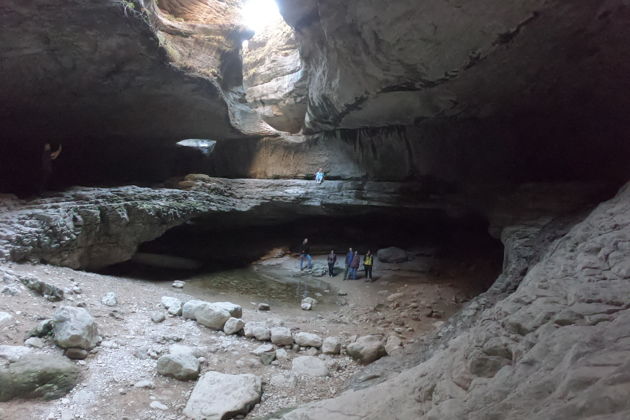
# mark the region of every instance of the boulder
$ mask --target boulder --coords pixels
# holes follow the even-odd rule
[[[350,357],[359,362],[364,364],[368,364],[386,355],[386,351],[382,341],[382,337],[375,335],[369,335],[358,338],[355,342],[348,345],[347,348],[347,352]]]
[[[53,319],[54,322],[53,333],[54,340],[57,345],[63,348],[76,348],[91,349],[97,344],[98,338],[98,333],[97,326],[89,312],[82,308],[64,306],[55,312]]]
[[[380,262],[389,263],[399,263],[404,262],[408,260],[408,256],[406,251],[402,249],[395,247],[389,247],[387,248],[379,249],[377,252],[377,257]]]
[[[341,340],[337,337],[328,337],[323,341],[322,348],[322,352],[326,354],[339,354],[341,350]]]
[[[161,304],[166,308],[168,313],[172,315],[181,315],[182,311],[182,302],[178,299],[173,297],[163,296],[161,299]]]
[[[229,302],[214,302],[212,304],[221,308],[229,312],[232,317],[237,318],[242,318],[242,307],[239,305]]]
[[[35,398],[54,399],[59,398],[68,393],[78,382],[80,374],[78,367],[64,357],[54,354],[46,354],[28,353],[21,356],[18,360],[0,368],[0,401],[7,401],[15,397],[24,398]]]
[[[271,337],[271,342],[277,345],[293,345],[293,338],[290,329],[285,327],[275,327],[270,329]]]
[[[251,374],[233,375],[210,371],[204,374],[196,384],[184,409],[183,413],[190,418],[198,420],[219,420],[228,419],[240,414],[246,415],[260,400],[262,389],[262,383],[261,378]]]
[[[18,361],[20,358],[26,354],[31,353],[32,349],[28,347],[22,346],[0,345],[0,364],[4,364]]]
[[[191,354],[187,353],[178,353],[176,354],[170,354],[160,357],[157,362],[157,370],[160,374],[178,379],[179,380],[189,380],[196,379],[199,375],[200,366],[197,358]]]
[[[196,314],[196,319],[198,323],[212,329],[218,330],[222,330],[225,324],[230,317],[230,313],[226,310],[218,306],[211,304],[207,304],[197,309]]]
[[[305,347],[316,347],[318,348],[322,346],[323,342],[322,338],[315,334],[304,332],[299,332],[294,335],[294,341],[299,345]]]
[[[225,333],[229,335],[236,334],[243,330],[245,323],[242,319],[232,317],[228,319],[224,325],[223,330]]]
[[[228,302],[217,302],[213,303],[197,300],[190,300],[183,305],[182,312],[182,316],[187,319],[193,319],[205,326],[216,329],[222,329],[226,321],[231,317],[240,318],[242,315],[242,308],[238,305]]]
[[[312,356],[300,356],[293,359],[292,364],[292,372],[296,375],[300,376],[323,377],[328,375],[328,369],[324,361],[316,357]]]
[[[262,323],[258,322],[251,322],[245,324],[244,329],[244,333],[246,337],[253,337],[260,341],[267,341],[271,339],[271,330]]]
[[[259,356],[264,353],[271,352],[275,350],[274,346],[271,344],[262,344],[252,351],[250,352],[253,354],[257,356]]]
[[[117,305],[118,303],[116,294],[113,292],[109,292],[101,298],[101,303],[104,305],[112,307]]]

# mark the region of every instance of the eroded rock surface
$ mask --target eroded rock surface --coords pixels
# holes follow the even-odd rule
[[[540,262],[530,269],[514,293],[483,312],[470,330],[462,332],[424,362],[383,383],[362,390],[346,392],[336,399],[311,404],[285,415],[285,419],[343,419],[361,416],[370,419],[386,417],[394,405],[400,418],[447,419],[476,419],[495,418],[526,419],[545,418],[564,419],[591,418],[595,416],[625,416],[630,410],[625,393],[620,391],[628,387],[626,359],[630,352],[627,342],[629,316],[627,304],[618,297],[629,295],[627,273],[623,268],[630,255],[630,185],[626,185],[615,198],[602,204],[554,244]]]

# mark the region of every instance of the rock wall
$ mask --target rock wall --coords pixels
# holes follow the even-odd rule
[[[627,20],[630,10],[624,0],[608,1],[603,3],[565,2],[536,0],[498,3],[493,0],[479,0],[471,2],[397,0],[388,2],[355,0],[342,2],[305,0],[295,1],[279,0],[279,6],[286,20],[295,30],[309,78],[306,128],[315,131],[395,125],[409,125],[421,119],[449,117],[482,117],[547,112],[554,114],[606,117],[608,113],[628,109],[628,100],[614,90],[629,83],[625,75],[630,67],[630,56],[623,46],[628,36]]]
[[[545,117],[531,118],[524,121],[495,119],[473,119],[453,121],[428,121],[416,126],[331,131],[305,136],[283,136],[274,138],[248,139],[219,142],[210,158],[209,173],[216,176],[270,178],[296,178],[311,177],[321,166],[333,179],[412,180],[431,180],[451,187],[464,188],[472,184],[497,184],[559,180],[608,180],[618,185],[630,176],[626,162],[630,155],[630,144],[622,141],[622,127],[606,129],[596,122],[569,127],[562,121],[551,123]]]
[[[280,131],[295,133],[302,129],[306,108],[306,74],[302,68],[302,62],[292,29],[281,20],[273,23],[262,32],[253,36],[243,47],[243,80],[248,104],[270,125]]]
[[[624,390],[629,386],[626,360],[630,352],[627,340],[630,317],[627,303],[621,296],[628,296],[630,225],[630,185],[626,185],[615,198],[598,206],[592,213],[549,247],[541,261],[529,270],[513,294],[484,311],[471,329],[460,333],[426,361],[381,384],[361,390],[350,390],[335,399],[312,403],[283,416],[282,419],[341,419],[361,417],[368,419],[385,418],[395,411],[398,418],[449,419],[539,419],[624,418],[630,414],[630,406]]]

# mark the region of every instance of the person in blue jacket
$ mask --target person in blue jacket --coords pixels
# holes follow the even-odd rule
[[[350,266],[354,255],[353,250],[352,248],[349,248],[348,252],[345,257],[345,268],[344,279],[342,280],[347,280],[349,276],[350,272]]]

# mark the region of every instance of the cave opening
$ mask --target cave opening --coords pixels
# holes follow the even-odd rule
[[[254,33],[258,33],[270,26],[278,24],[282,19],[278,6],[275,0],[247,0],[243,5],[241,12],[241,19],[243,25]]]
[[[503,245],[488,234],[487,221],[473,215],[454,220],[442,211],[418,211],[387,210],[366,214],[334,217],[328,216],[315,216],[247,221],[237,214],[229,216],[208,216],[196,219],[170,230],[155,240],[142,244],[131,260],[101,270],[105,274],[154,282],[160,287],[170,288],[169,281],[184,280],[188,290],[201,298],[222,295],[239,302],[264,301],[277,305],[294,304],[306,295],[316,294],[333,308],[340,303],[335,292],[348,286],[361,287],[366,279],[362,264],[356,280],[349,283],[343,280],[345,269],[344,257],[349,248],[357,250],[362,261],[367,249],[375,254],[374,285],[391,287],[409,284],[413,287],[442,290],[450,299],[441,310],[448,314],[454,313],[460,304],[487,290],[502,270]],[[309,238],[315,270],[300,270],[300,246],[303,238]],[[406,258],[385,262],[378,251],[391,247],[404,250]],[[332,249],[338,255],[333,277],[328,275],[326,257]]]

